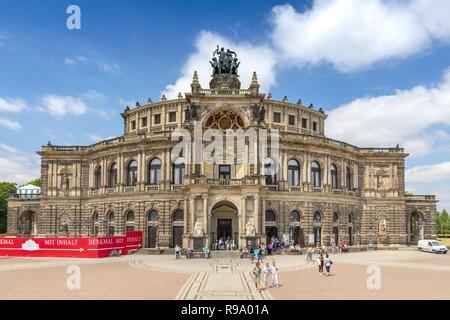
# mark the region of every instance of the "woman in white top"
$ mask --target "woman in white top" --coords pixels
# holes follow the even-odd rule
[[[265,266],[263,268],[263,273],[264,279],[263,277],[264,283],[264,289],[266,289],[268,288],[268,284],[271,270],[268,262],[266,262]]]
[[[278,289],[280,286],[278,280],[278,267],[277,269],[276,264],[274,260],[273,263],[271,267],[270,266],[270,271],[272,275],[272,287],[275,287],[275,285]]]
[[[331,259],[327,253],[325,261],[325,265],[327,273],[327,276],[331,275],[330,274],[330,270],[332,263]]]

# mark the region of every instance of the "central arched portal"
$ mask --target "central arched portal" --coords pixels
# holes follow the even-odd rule
[[[211,229],[210,238],[213,250],[226,250],[227,248],[227,244],[231,244],[228,249],[235,249],[239,240],[238,208],[232,202],[224,200],[217,203],[211,208],[210,231]]]

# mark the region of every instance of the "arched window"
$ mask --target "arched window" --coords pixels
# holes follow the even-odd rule
[[[300,183],[299,178],[300,167],[298,161],[291,159],[288,163],[288,182],[289,186],[299,186]]]
[[[101,166],[98,166],[96,170],[95,169],[94,177],[95,175],[94,183],[94,187],[96,190],[100,189],[101,185]]]
[[[291,214],[291,222],[300,222],[300,215],[298,211],[293,211]]]
[[[148,184],[151,185],[158,185],[160,182],[161,162],[159,159],[155,158],[149,162],[148,172]]]
[[[172,184],[176,185],[180,185],[183,184],[183,180],[185,172],[185,168],[184,159],[185,158],[179,157],[174,162],[172,166]]]
[[[311,165],[311,178],[312,186],[316,188],[319,188],[321,185],[321,169],[319,163],[315,161],[313,161]]]
[[[313,216],[313,222],[316,223],[321,223],[321,216],[320,212],[315,212]]]
[[[127,185],[130,186],[135,186],[137,182],[137,170],[138,166],[137,165],[137,161],[133,160],[129,162],[127,173]]]
[[[129,210],[126,214],[126,219],[125,223],[126,227],[126,232],[129,232],[134,231],[135,223],[135,215],[133,211],[131,210]]]
[[[348,190],[352,190],[353,186],[352,181],[352,173],[349,167],[347,167],[346,170],[346,185],[348,189]]]
[[[351,212],[348,216],[348,222],[349,224],[353,223],[353,216]]]
[[[277,183],[277,170],[275,161],[271,158],[269,157],[265,159],[264,164],[264,172],[266,179],[266,185],[276,185]]]
[[[106,228],[106,235],[107,237],[111,237],[114,236],[115,230],[115,217],[113,212],[109,212],[107,215]]]
[[[339,217],[338,213],[334,212],[336,213],[333,213],[333,222],[334,224],[338,224],[339,222]]]
[[[114,188],[117,184],[117,167],[116,163],[113,163],[110,168],[109,171],[109,179],[108,184],[109,188]]]
[[[183,221],[184,215],[183,217],[183,212],[182,210],[178,210],[174,212],[173,217],[173,222],[182,221]]]
[[[332,164],[330,169],[331,175],[331,181],[332,189],[338,189],[338,171],[336,165]]]
[[[265,218],[266,222],[272,222],[276,221],[276,216],[275,212],[271,210],[267,210],[265,214]]]
[[[155,210],[153,210],[149,212],[147,217],[148,221],[148,222],[152,222],[155,223],[159,221],[159,215],[157,211]]]

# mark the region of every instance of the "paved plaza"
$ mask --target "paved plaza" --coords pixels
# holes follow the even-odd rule
[[[298,256],[284,255],[274,256],[279,269],[280,288],[272,288],[258,292],[255,288],[251,273],[253,266],[247,259],[217,258],[205,259],[176,260],[170,255],[133,255],[100,259],[15,258],[4,257],[0,258],[0,299],[186,299],[205,300],[215,299],[238,300],[294,299],[450,299],[450,255],[436,255],[415,251],[377,251],[371,252],[351,253],[347,255],[332,255],[333,263],[331,277],[319,276],[316,264],[307,264],[304,255]],[[80,273],[80,289],[68,289],[68,266],[78,265]],[[380,289],[369,289],[366,282],[370,276],[366,271],[374,266],[380,269]]]

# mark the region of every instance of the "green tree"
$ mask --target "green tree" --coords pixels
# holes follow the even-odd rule
[[[9,182],[0,182],[0,233],[6,233],[7,229],[7,218],[8,204],[7,200],[10,195],[16,192],[17,188],[16,184]]]
[[[41,187],[41,178],[37,178],[35,179],[30,181],[26,184],[30,184],[38,187]]]
[[[450,219],[448,214],[446,210],[445,209],[441,212],[437,212],[437,223],[438,233],[441,234],[450,234]]]

